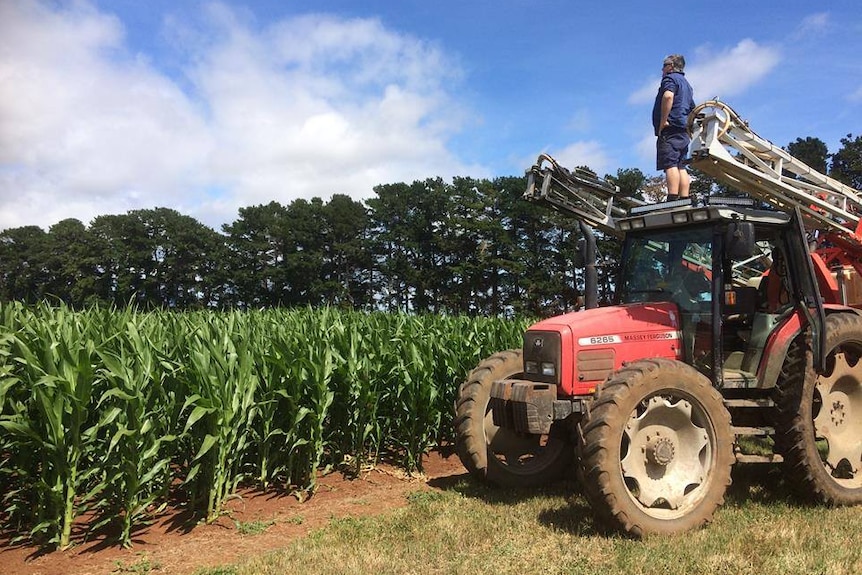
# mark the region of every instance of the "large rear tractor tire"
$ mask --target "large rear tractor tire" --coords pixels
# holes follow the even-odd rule
[[[521,377],[523,368],[522,350],[509,350],[494,354],[480,363],[469,375],[466,381],[461,385],[456,405],[455,427],[457,452],[465,468],[474,476],[501,486],[529,487],[547,484],[559,479],[570,465],[574,454],[574,449],[564,430],[555,425],[548,435],[527,435],[494,425],[489,405],[490,392],[493,381]]]
[[[825,327],[827,356],[825,373],[819,375],[814,371],[811,349],[806,337],[801,335],[791,346],[777,388],[776,450],[783,455],[788,470],[787,477],[805,492],[826,505],[853,505],[862,503],[862,317],[847,313],[828,316]]]
[[[726,490],[731,482],[731,469],[734,462],[730,417],[721,397],[707,378],[689,366],[679,362],[661,359],[652,359],[631,363],[616,373],[597,390],[588,414],[583,421],[580,451],[584,490],[598,521],[606,527],[637,537],[655,533],[666,534],[683,532],[700,527],[710,522],[716,509],[723,503]]]

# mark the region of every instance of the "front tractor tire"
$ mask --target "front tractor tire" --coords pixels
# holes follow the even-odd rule
[[[814,370],[810,344],[804,335],[796,339],[788,353],[777,390],[776,450],[782,454],[789,471],[787,475],[805,493],[826,505],[854,505],[862,503],[862,317],[844,313],[827,316],[825,328],[827,353],[824,373],[818,375]]]
[[[596,392],[588,414],[583,421],[580,447],[580,460],[584,491],[600,524],[638,538],[650,534],[671,534],[698,528],[710,522],[716,509],[723,503],[726,490],[731,482],[731,470],[734,460],[730,417],[721,397],[707,378],[686,364],[664,359],[652,359],[631,363],[611,376]]]
[[[523,368],[522,350],[507,350],[493,355],[484,360],[469,374],[467,379],[460,387],[456,405],[455,427],[457,452],[465,468],[475,477],[501,486],[516,487],[532,487],[550,483],[561,478],[566,470],[571,465],[574,449],[565,432],[557,423],[548,435],[533,435],[521,434],[509,429],[499,427],[494,424],[489,405],[491,386],[494,381],[521,377]]]

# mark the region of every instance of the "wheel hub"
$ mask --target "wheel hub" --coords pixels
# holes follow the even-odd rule
[[[832,421],[835,426],[839,426],[843,424],[845,420],[845,406],[843,402],[839,400],[840,401],[833,401],[830,413]]]
[[[647,462],[661,466],[666,466],[673,461],[675,454],[675,448],[672,440],[666,437],[662,437],[657,433],[654,438],[647,438],[647,444],[644,449]]]
[[[630,488],[631,495],[647,508],[661,507],[677,510],[684,507],[691,501],[697,499],[697,488],[704,484],[709,472],[708,463],[711,459],[711,447],[707,431],[696,423],[692,404],[685,399],[671,396],[653,396],[643,403],[631,416],[624,430],[628,443],[627,452],[621,461],[622,474]]]

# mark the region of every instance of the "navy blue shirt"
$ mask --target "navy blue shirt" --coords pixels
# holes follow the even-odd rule
[[[668,118],[669,130],[678,131],[687,129],[687,117],[694,108],[693,89],[682,72],[671,72],[663,77],[655,100],[652,117],[655,132],[658,136],[658,128],[661,117],[661,103],[664,92],[669,91],[674,93],[673,104]]]

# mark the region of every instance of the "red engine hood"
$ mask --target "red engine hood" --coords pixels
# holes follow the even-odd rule
[[[682,358],[682,337],[679,325],[679,313],[676,305],[669,302],[643,303],[593,309],[550,318],[534,324],[529,330],[555,331],[561,333],[562,361],[560,368],[561,384],[560,394],[565,396],[590,394],[610,373],[622,367],[623,363],[651,357]]]

